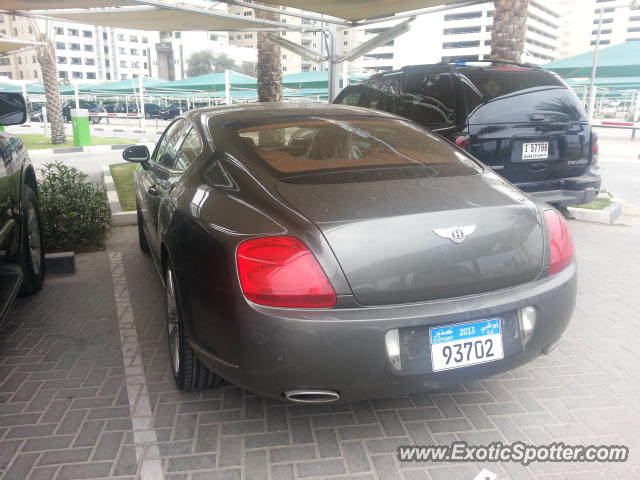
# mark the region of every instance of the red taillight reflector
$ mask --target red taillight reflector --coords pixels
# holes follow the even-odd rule
[[[596,132],[592,130],[592,149],[593,155],[596,159],[599,154],[599,145],[598,136],[597,132]]]
[[[546,222],[549,241],[550,259],[550,264],[549,273],[552,274],[560,271],[568,266],[572,262],[574,255],[574,248],[570,233],[564,217],[557,210],[545,210],[544,215]]]
[[[467,150],[469,146],[469,140],[470,140],[468,135],[458,135],[453,138],[453,140],[454,144],[463,149]]]
[[[335,293],[322,268],[315,257],[305,244],[296,238],[287,236],[274,236],[247,240],[237,247],[236,258],[239,277],[242,290],[247,299],[260,305],[295,308],[323,308],[335,306],[336,301]]]

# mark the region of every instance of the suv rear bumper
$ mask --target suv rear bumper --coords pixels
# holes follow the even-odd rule
[[[599,168],[590,167],[588,172],[579,177],[564,178],[532,183],[516,183],[515,186],[537,199],[559,207],[563,207],[586,204],[594,200],[600,190],[601,184],[601,177]]]

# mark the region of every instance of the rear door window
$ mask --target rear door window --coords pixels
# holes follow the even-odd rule
[[[338,97],[334,103],[348,105],[356,106],[360,105],[364,91],[364,86],[357,85],[359,86],[351,86],[346,88]]]
[[[368,85],[367,92],[363,104],[364,107],[380,110],[395,114],[400,114],[400,75],[393,77],[373,80]]]
[[[405,85],[404,104],[404,116],[416,122],[431,128],[443,128],[453,125],[455,121],[454,115],[455,103],[453,92],[452,76],[448,71],[444,72],[420,71],[416,72],[408,72]]]

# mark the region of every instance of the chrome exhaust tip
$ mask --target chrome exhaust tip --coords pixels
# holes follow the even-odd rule
[[[316,390],[292,390],[282,393],[287,400],[298,403],[328,403],[337,401],[340,397],[339,393],[329,390]]]
[[[547,355],[557,347],[563,340],[563,338],[561,337],[554,342],[549,345],[542,350],[542,353],[546,355]]]

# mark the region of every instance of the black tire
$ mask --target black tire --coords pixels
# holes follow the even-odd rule
[[[151,119],[151,114],[149,113],[145,113],[145,119]]]
[[[143,223],[143,218],[139,208],[137,208],[137,220],[139,243],[139,248],[144,254],[149,255],[150,253],[150,249],[148,241],[144,229]]]
[[[21,216],[21,235],[18,253],[18,262],[22,269],[23,275],[23,282],[19,294],[22,295],[30,295],[39,291],[43,286],[45,265],[44,258],[44,246],[42,240],[42,225],[40,214],[38,199],[33,189],[28,185],[23,185],[23,202]]]
[[[90,120],[92,124],[99,124],[101,121],[101,117],[90,117]]]
[[[167,334],[171,365],[171,369],[176,386],[181,390],[189,391],[218,386],[223,383],[223,379],[207,368],[197,357],[189,343],[185,330],[179,293],[176,283],[174,269],[169,265],[165,272],[165,308],[167,327]]]

